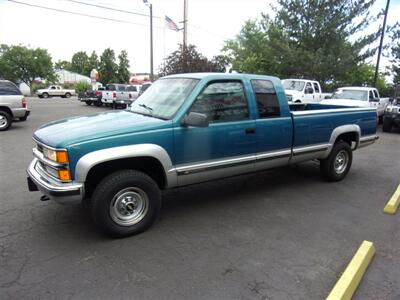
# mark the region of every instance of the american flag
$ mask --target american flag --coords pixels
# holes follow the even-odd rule
[[[165,19],[166,25],[170,30],[179,31],[179,29],[176,23],[171,19],[167,16],[165,16]]]

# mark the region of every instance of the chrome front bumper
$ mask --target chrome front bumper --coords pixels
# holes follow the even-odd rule
[[[28,178],[28,187],[30,191],[38,190],[51,199],[59,203],[67,204],[74,203],[80,203],[84,196],[84,185],[80,183],[73,182],[65,183],[58,182],[40,172],[37,167],[38,159],[34,158],[30,164],[27,170]],[[37,189],[34,188],[35,185]]]

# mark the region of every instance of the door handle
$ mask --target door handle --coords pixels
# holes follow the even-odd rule
[[[245,131],[246,134],[254,134],[256,132],[256,128],[252,127],[254,128],[246,128]]]

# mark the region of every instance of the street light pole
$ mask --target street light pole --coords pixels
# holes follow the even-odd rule
[[[153,81],[154,79],[153,62],[153,16],[152,5],[150,2],[149,6],[150,10],[150,81]]]
[[[379,45],[377,61],[374,77],[373,86],[376,87],[379,69],[380,59],[383,43],[384,36],[386,24],[387,17],[389,6],[390,0],[387,0],[387,4],[386,6],[384,19],[382,31],[380,41],[380,45]]]

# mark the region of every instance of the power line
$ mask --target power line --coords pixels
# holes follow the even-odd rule
[[[14,0],[6,0],[9,2],[22,5],[38,8],[53,11],[65,13],[75,15],[87,17],[104,20],[134,25],[147,27],[148,25],[146,24],[138,23],[122,20],[98,16],[91,15],[87,14],[69,11],[61,9],[54,8],[43,6],[27,3]],[[161,27],[156,27],[159,28],[163,28]]]
[[[130,14],[147,17],[150,17],[150,15],[143,13],[136,12],[119,9],[114,8],[106,6],[94,4],[84,2],[80,1],[72,0],[64,0],[71,2],[88,6],[95,7],[108,10],[125,13]],[[154,16],[152,17],[162,19],[162,17]]]

